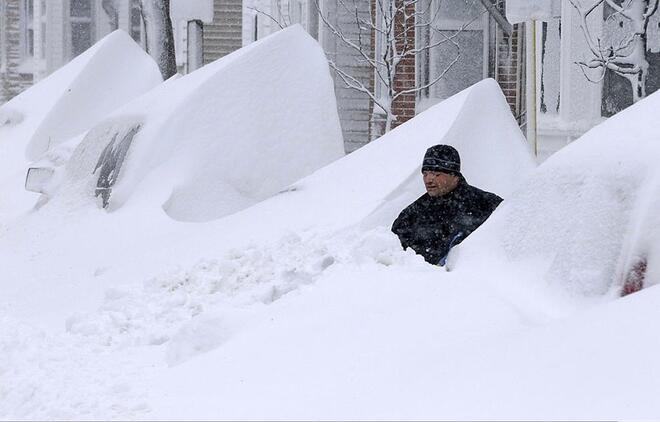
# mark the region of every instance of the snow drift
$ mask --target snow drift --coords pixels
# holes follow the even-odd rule
[[[647,281],[658,278],[658,176],[654,168],[657,95],[646,99],[594,130],[536,170],[523,139],[495,82],[486,80],[432,108],[364,148],[313,173],[254,206],[219,219],[192,224],[171,219],[159,206],[196,173],[176,164],[174,151],[186,152],[186,146],[164,132],[166,127],[183,137],[183,129],[165,124],[187,101],[188,82],[170,81],[93,130],[95,136],[78,149],[60,193],[42,208],[2,227],[0,234],[0,416],[6,419],[239,419],[656,419],[660,412],[657,349],[658,286],[605,305],[626,267],[645,257]],[[455,270],[447,272],[402,249],[389,227],[397,212],[423,192],[419,168],[426,147],[442,142],[454,144],[462,154],[467,181],[506,198],[490,219],[459,246]],[[97,176],[116,183],[109,199],[122,206],[114,212],[102,212],[90,201],[99,179],[88,177],[104,155]],[[568,290],[578,293],[569,302],[555,293]],[[112,164],[126,158],[115,180]],[[195,217],[193,200],[181,215]],[[157,102],[160,97],[180,96],[180,101]],[[159,137],[167,141],[163,152],[155,144]],[[236,150],[253,146],[236,142]]]
[[[538,168],[520,189],[500,209],[485,226],[459,249],[460,265],[469,267],[477,262],[503,265],[502,272],[514,267],[525,274],[526,281],[543,280],[546,284],[564,288],[574,295],[596,297],[608,294],[619,295],[626,281],[646,273],[646,285],[657,284],[660,268],[660,230],[660,177],[656,161],[660,154],[660,122],[653,117],[660,104],[660,94],[654,94],[611,118],[552,156]]]
[[[115,31],[105,37],[85,52],[51,75],[0,107],[0,189],[3,193],[0,197],[0,214],[12,210],[24,210],[35,202],[35,195],[24,191],[23,188],[28,162],[38,160],[58,146],[92,127],[111,111],[146,92],[162,82],[157,66],[149,56],[123,31]]]
[[[379,415],[384,403],[397,404],[383,390],[398,392],[403,385],[412,397],[425,399],[424,389],[440,379],[445,366],[430,374],[425,368],[464,353],[461,331],[468,330],[474,349],[527,323],[508,299],[479,284],[463,282],[460,272],[447,273],[402,248],[389,228],[397,212],[424,191],[419,168],[426,148],[443,141],[455,145],[463,155],[465,177],[474,184],[509,198],[534,165],[521,134],[495,81],[485,81],[431,108],[375,142],[314,172],[254,206],[219,219],[191,224],[172,219],[159,207],[192,171],[178,172],[173,153],[156,149],[159,134],[185,156],[186,145],[168,137],[164,127],[180,134],[179,128],[158,123],[173,118],[190,90],[184,78],[166,84],[126,107],[135,114],[119,112],[90,132],[113,143],[85,141],[70,161],[67,175],[51,202],[7,226],[0,238],[2,267],[0,309],[0,347],[5,352],[0,362],[0,415],[11,417],[123,418],[144,416],[149,409],[168,411],[170,405],[193,411],[186,403],[202,402],[199,415],[248,415],[255,407],[272,415],[295,416],[282,402],[289,391],[301,398],[302,409],[338,407],[321,415]],[[105,149],[107,157],[126,157],[109,200],[123,200],[113,213],[99,210],[91,199],[99,180],[88,177]],[[196,382],[172,404],[162,402],[177,386],[156,386],[171,375],[181,383],[181,372]],[[179,86],[182,102],[163,103],[149,99]],[[216,362],[237,362],[238,371],[207,377],[227,368]],[[250,377],[242,389],[237,386],[242,367]],[[419,413],[434,414],[431,402],[425,402]],[[328,380],[325,396],[314,380]],[[399,378],[389,376],[393,367],[404,368]],[[228,392],[222,402],[208,391]],[[279,337],[294,320],[300,325]],[[235,149],[251,149],[248,143],[235,143]],[[146,392],[163,390],[164,394],[151,397]],[[95,384],[85,389],[92,373]],[[155,150],[154,162],[144,158]],[[354,375],[358,383],[344,382]],[[491,276],[487,269],[478,276]],[[409,385],[411,378],[423,381]]]
[[[326,59],[318,44],[298,25],[282,31],[240,50],[175,81],[171,81],[109,117],[88,133],[68,163],[65,185],[74,185],[85,178],[91,179],[82,195],[88,197],[95,193],[103,198],[103,205],[113,209],[121,207],[144,181],[142,189],[161,192],[156,200],[171,218],[186,221],[208,221],[230,214],[271,196],[290,184],[343,155],[343,144],[332,83]]]
[[[229,250],[275,241],[289,233],[320,229],[339,230],[360,225],[362,229],[378,226],[389,227],[397,214],[424,190],[419,169],[426,147],[445,141],[453,143],[465,156],[463,172],[470,182],[506,197],[534,166],[523,138],[496,83],[488,79],[433,107],[364,148],[338,160],[293,184],[272,197],[242,211],[217,220],[198,224],[182,224],[168,217],[159,207],[172,193],[172,186],[183,185],[164,171],[170,164],[166,161],[141,185],[118,212],[101,212],[91,200],[98,181],[90,177],[105,144],[90,142],[82,143],[67,165],[68,177],[50,202],[8,229],[0,240],[0,254],[13,262],[6,266],[7,279],[3,284],[8,297],[20,296],[26,286],[14,287],[8,280],[23,278],[29,273],[29,285],[37,292],[28,298],[16,297],[28,314],[30,309],[50,309],[56,314],[72,312],[69,298],[102,293],[104,284],[150,276],[174,264],[188,266],[205,257],[222,255]],[[39,285],[62,279],[56,298],[40,290]],[[100,274],[84,291],[78,290],[75,280],[86,279],[90,274]],[[470,136],[463,138],[457,129],[473,120]],[[235,153],[243,146],[247,158],[253,153],[247,143],[235,143]],[[130,175],[131,151],[121,173]],[[131,149],[137,145],[138,137],[147,135],[147,119],[144,129],[136,136]],[[199,204],[189,200],[188,207],[191,216]],[[172,103],[147,102],[154,107],[166,107]],[[151,161],[147,161],[132,174],[136,177]],[[109,123],[108,135],[121,134]],[[494,121],[485,118],[484,107],[488,107]],[[283,165],[279,170],[289,177],[291,170]],[[236,164],[240,169],[255,164],[241,162]],[[102,133],[103,124],[89,133]],[[212,168],[212,176],[226,170]],[[150,94],[166,89],[168,82]],[[212,178],[190,170],[191,175]],[[200,152],[191,139],[193,153]],[[84,307],[86,302],[80,299],[75,302]],[[127,180],[119,177],[117,187]],[[298,33],[283,31],[287,37]],[[482,145],[486,153],[478,155]]]
[[[298,211],[296,223],[299,227],[359,224],[365,226],[389,226],[401,210],[425,192],[421,176],[421,162],[427,147],[445,142],[456,147],[462,156],[462,172],[468,182],[480,188],[494,192],[506,199],[534,168],[535,164],[522,134],[509,110],[508,105],[497,83],[491,79],[487,79],[434,106],[373,142],[291,186],[288,190],[269,202],[260,205],[254,212],[275,214],[265,209],[290,207]],[[324,213],[318,213],[316,209],[323,209]]]
[[[213,330],[203,328],[204,319],[175,336],[169,346],[184,355],[208,333],[220,347],[162,373],[152,384],[152,398],[157,404],[151,417],[210,418],[221,413],[225,418],[340,419],[653,419],[660,410],[654,398],[659,390],[656,355],[659,344],[655,332],[659,293],[657,286],[612,303],[603,303],[619,295],[623,278],[641,257],[647,265],[645,286],[658,281],[660,181],[655,162],[660,152],[653,115],[660,93],[615,116],[548,160],[511,193],[492,217],[458,248],[456,269],[449,273],[415,264],[413,258],[395,254],[385,238],[360,238],[361,249],[352,249],[346,240],[338,240],[349,249],[352,262],[333,249],[336,238],[327,235],[324,247],[311,240],[304,245],[320,253],[319,262],[335,259],[329,269],[316,271],[314,286],[275,303],[269,318],[238,337],[228,334],[231,319],[219,317]],[[198,342],[182,338],[197,332]],[[308,185],[297,183],[301,197]]]

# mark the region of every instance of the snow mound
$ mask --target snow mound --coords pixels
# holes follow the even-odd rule
[[[15,110],[8,107],[3,107],[0,111],[0,127],[5,126],[14,126],[20,123],[24,118],[23,114]]]
[[[290,184],[343,155],[343,144],[332,83],[326,59],[320,47],[300,26],[294,26],[250,45],[178,80],[171,81],[107,119],[88,134],[70,160],[66,185],[79,184],[81,176],[92,179],[83,192],[83,196],[103,196],[103,205],[111,209],[118,209],[138,190],[159,203],[170,217],[184,221],[208,221],[230,214],[271,196]],[[113,179],[103,177],[104,169]]]
[[[316,226],[362,224],[366,227],[390,226],[400,211],[424,193],[424,188],[421,176],[421,162],[426,149],[434,144],[445,143],[456,146],[462,157],[462,172],[468,181],[478,187],[492,191],[505,198],[522,182],[536,166],[522,134],[497,83],[491,79],[487,79],[434,106],[373,142],[291,186],[288,190],[255,208],[249,215],[252,220],[260,220],[268,213],[266,220],[273,224],[281,218],[276,216],[283,208],[296,209],[295,226],[307,228]],[[291,222],[282,222],[285,226],[290,227]]]
[[[91,176],[106,145],[102,142],[82,142],[67,164],[67,177],[49,203],[7,227],[0,239],[0,256],[7,256],[7,280],[0,280],[7,300],[21,304],[22,314],[41,320],[45,309],[62,319],[75,310],[88,310],[87,304],[100,300],[108,283],[116,287],[146,279],[174,265],[191,265],[203,257],[222,256],[227,250],[244,248],[249,243],[261,244],[274,241],[289,232],[299,233],[309,230],[326,229],[330,232],[350,228],[359,232],[376,227],[390,227],[397,214],[424,190],[419,168],[426,148],[439,142],[450,132],[459,150],[475,158],[465,161],[465,173],[468,180],[481,177],[485,184],[490,180],[479,174],[492,175],[495,192],[505,196],[534,166],[496,82],[485,81],[433,107],[373,143],[319,170],[264,201],[226,217],[199,224],[183,224],[168,217],[159,206],[172,194],[172,186],[159,170],[144,180],[144,184],[118,212],[100,212],[91,201],[98,180]],[[119,157],[121,141],[134,125],[143,125],[138,113],[132,115],[119,111],[119,116],[91,130],[87,136],[105,137],[118,147],[115,151]],[[502,116],[480,134],[463,139],[453,130],[472,116],[476,127],[486,105],[495,116],[501,111]],[[501,161],[495,162],[488,156],[477,157],[478,145],[492,143],[509,152]],[[125,181],[121,175],[129,167],[131,152],[148,129],[148,121],[134,138],[116,185]],[[24,296],[25,285],[13,285],[11,278],[19,279],[27,275],[32,295]],[[148,112],[150,107],[177,108],[171,103],[155,103],[147,101],[143,110]],[[39,286],[52,284],[56,279],[58,284],[57,295]],[[185,81],[185,77],[177,81],[164,83],[154,91],[168,90],[168,85]],[[79,280],[94,280],[84,289],[80,289]]]
[[[402,251],[397,238],[388,229],[380,228],[361,233],[346,231],[332,233],[321,231],[299,234],[290,233],[277,241],[263,245],[253,244],[245,249],[228,251],[222,258],[203,259],[188,269],[175,269],[148,280],[139,289],[127,290],[112,288],[106,292],[104,303],[96,312],[75,314],[68,318],[66,324],[69,333],[92,339],[94,343],[109,346],[142,346],[168,344],[168,363],[177,364],[197,354],[211,350],[222,344],[250,319],[251,312],[247,306],[256,304],[267,305],[304,286],[315,283],[335,267],[357,266],[423,265],[423,260],[410,251]]]
[[[110,349],[100,349],[97,344],[82,341],[68,334],[50,334],[8,316],[0,315],[0,403],[0,414],[3,419],[12,420],[37,419],[44,420],[59,419],[112,419],[139,415],[148,410],[145,392],[130,381],[138,367],[130,363],[136,356],[135,350],[122,350],[123,361],[118,362]],[[146,377],[144,371],[139,376]]]
[[[609,119],[548,159],[501,208],[475,237],[462,245],[458,265],[469,266],[487,259],[508,267],[529,268],[526,276],[567,290],[574,295],[592,297],[619,294],[626,281],[647,271],[646,285],[658,283],[659,252],[660,178],[656,162],[660,152],[657,134],[660,129],[660,122],[652,116],[660,105],[660,95],[654,94],[643,101]]]
[[[29,161],[38,160],[51,149],[92,127],[111,111],[146,92],[163,81],[154,61],[124,31],[115,31],[105,37],[85,52],[51,75],[0,107],[0,192],[0,213],[16,208],[23,210],[34,204],[35,196],[22,190]],[[12,204],[1,198],[11,198]]]

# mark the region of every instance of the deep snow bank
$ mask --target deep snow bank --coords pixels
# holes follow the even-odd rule
[[[7,359],[0,359],[0,414],[6,417],[132,418],[153,408],[153,415],[223,417],[309,417],[308,410],[319,409],[323,417],[346,416],[372,418],[389,415],[398,402],[420,411],[414,415],[436,415],[438,399],[427,394],[462,355],[545,319],[545,309],[555,305],[541,300],[521,303],[478,281],[493,276],[486,267],[470,281],[461,272],[447,273],[402,248],[388,228],[396,214],[423,191],[419,168],[426,147],[441,142],[453,143],[463,152],[467,180],[506,197],[534,166],[497,84],[487,80],[426,111],[374,143],[327,166],[257,205],[217,220],[193,224],[172,220],[156,206],[172,192],[164,179],[148,175],[116,212],[103,212],[79,192],[93,193],[96,181],[70,174],[72,183],[62,183],[62,195],[7,227],[0,237],[2,268],[0,310],[10,316],[0,324],[17,330],[0,330],[0,345]],[[121,142],[135,122],[159,108],[169,113],[169,104],[145,102],[144,113],[125,117],[104,127]],[[493,122],[484,121],[487,112],[494,114]],[[94,387],[84,388],[93,373]],[[161,191],[153,179],[164,181]]]
[[[654,116],[660,104],[660,94],[653,95],[609,119],[551,157],[538,168],[520,189],[509,199],[483,228],[457,250],[457,265],[468,267],[478,262],[503,265],[502,271],[512,270],[525,272],[527,281],[543,280],[550,285],[557,285],[578,295],[599,296],[608,293],[617,295],[635,267],[646,265],[646,285],[655,284],[659,281],[660,213],[660,178],[657,167],[657,159],[660,155],[660,122]]]
[[[380,139],[297,182],[284,191],[241,212],[213,221],[197,224],[182,224],[172,220],[158,207],[172,192],[172,187],[160,172],[155,172],[117,212],[105,212],[97,208],[91,197],[96,181],[88,177],[93,171],[96,158],[85,159],[85,154],[97,158],[102,149],[93,143],[81,143],[76,161],[92,167],[69,166],[69,183],[61,183],[62,192],[36,212],[7,227],[0,239],[0,257],[6,258],[5,279],[0,281],[6,300],[18,304],[21,316],[50,324],[65,319],[71,311],[92,307],[109,285],[124,285],[149,277],[175,265],[192,266],[201,259],[223,255],[227,250],[275,241],[291,232],[322,229],[337,230],[362,224],[357,230],[378,226],[389,227],[397,214],[423,191],[420,170],[421,159],[427,147],[440,142],[461,122],[472,121],[476,129],[487,105],[495,117],[491,125],[481,126],[482,132],[462,139],[455,130],[451,141],[466,155],[464,172],[470,182],[486,185],[505,197],[534,165],[499,88],[494,81],[484,81],[431,108]],[[177,103],[142,102],[147,98],[135,100],[158,119],[155,108],[176,109]],[[56,295],[42,286],[58,283]],[[491,154],[478,155],[479,145],[483,145]],[[176,82],[168,81],[150,96]],[[491,160],[492,154],[504,156],[500,161]],[[35,293],[28,296],[22,294],[27,288]],[[102,125],[89,133],[104,130]]]
[[[654,419],[660,412],[660,405],[655,398],[660,390],[657,357],[660,341],[656,333],[660,294],[658,287],[545,324],[528,321],[527,309],[521,310],[478,280],[411,267],[338,269],[315,287],[275,304],[268,319],[225,341],[218,349],[160,373],[150,384],[151,418],[196,419],[380,419],[412,420],[429,419],[475,420]],[[489,274],[505,283],[499,274]]]
[[[462,172],[470,183],[506,197],[527,177],[535,165],[524,138],[511,114],[500,88],[494,80],[488,78],[427,110],[373,142],[291,186],[287,191],[247,211],[241,218],[261,221],[266,213],[280,225],[290,227],[292,222],[300,228],[330,225],[343,227],[361,222],[365,227],[390,226],[400,210],[425,192],[421,176],[421,162],[427,148],[438,143],[447,143],[455,146],[462,155]],[[288,207],[297,211],[296,221],[286,221],[282,210]]]
[[[326,277],[327,269],[339,265],[354,269],[366,265],[388,266],[395,265],[408,266],[413,273],[427,267],[419,256],[401,250],[398,240],[388,229],[397,213],[423,190],[420,170],[421,158],[428,146],[441,142],[453,143],[464,153],[464,173],[472,182],[507,196],[533,167],[533,162],[520,132],[497,85],[492,81],[484,81],[417,117],[369,146],[329,165],[277,195],[246,210],[216,221],[197,225],[201,229],[193,234],[193,227],[165,242],[170,253],[181,257],[184,251],[196,250],[199,256],[224,249],[221,259],[202,260],[148,282],[140,292],[132,294],[111,292],[100,312],[77,315],[66,322],[71,332],[105,339],[113,343],[167,344],[170,363],[178,363],[195,355],[221,346],[240,329],[232,317],[214,315],[214,308],[229,308],[237,304],[272,303],[287,293]],[[137,211],[135,205],[127,203],[123,216]],[[163,249],[159,242],[153,242],[150,255]],[[490,118],[477,118],[484,108],[488,109]],[[276,246],[261,246],[274,240]],[[147,302],[152,303],[148,310],[142,305]],[[193,321],[181,327],[188,317]],[[379,226],[372,231],[366,226]]]
[[[85,131],[94,125],[110,112],[161,83],[162,79],[155,63],[124,31],[115,31],[102,39],[85,52],[57,71],[0,107],[0,207],[0,214],[23,211],[34,203],[36,195],[23,190],[28,162],[37,160],[60,144]]]
[[[82,192],[68,192],[89,197],[96,192],[112,210],[121,207],[137,189],[160,192],[155,207],[162,206],[171,218],[187,221],[208,221],[235,212],[270,196],[292,183],[343,155],[343,144],[332,83],[326,59],[318,44],[300,26],[294,26],[246,47],[180,79],[168,82],[153,92],[122,109],[89,132],[67,165],[66,186],[79,184],[82,179],[91,179]],[[104,179],[104,174],[112,174],[113,180]]]

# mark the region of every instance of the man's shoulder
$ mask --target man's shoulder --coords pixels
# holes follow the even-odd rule
[[[409,214],[416,214],[422,209],[426,208],[428,206],[430,197],[427,193],[425,193],[403,209],[400,215]]]
[[[492,204],[495,206],[499,204],[503,199],[495,193],[489,192],[468,184],[466,184],[467,188],[469,191],[469,195],[478,201],[483,203]]]

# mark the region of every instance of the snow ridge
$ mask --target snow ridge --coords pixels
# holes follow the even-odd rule
[[[426,266],[422,259],[411,251],[402,251],[397,238],[386,228],[381,227],[359,234],[353,230],[334,232],[309,231],[301,234],[290,234],[271,244],[253,245],[242,250],[233,250],[219,258],[202,259],[190,268],[175,268],[147,280],[138,288],[129,290],[109,289],[102,304],[95,312],[73,314],[66,321],[66,331],[50,334],[9,316],[0,309],[0,418],[22,419],[133,418],[151,411],[144,386],[156,372],[166,366],[177,365],[197,355],[220,347],[247,328],[268,319],[269,306],[302,288],[322,281],[334,271],[353,267]],[[153,347],[161,348],[163,353],[154,353]]]
[[[170,341],[187,321],[215,310],[229,307],[244,308],[253,305],[267,305],[302,287],[316,282],[335,266],[372,264],[389,266],[422,261],[411,251],[401,251],[398,239],[387,229],[381,227],[362,234],[345,231],[334,234],[311,232],[300,235],[291,233],[272,245],[252,245],[243,250],[232,250],[219,259],[202,259],[189,269],[176,268],[148,280],[139,289],[131,290],[110,289],[106,292],[105,301],[96,313],[74,314],[65,323],[70,333],[92,338],[99,344],[124,346],[159,345]]]

